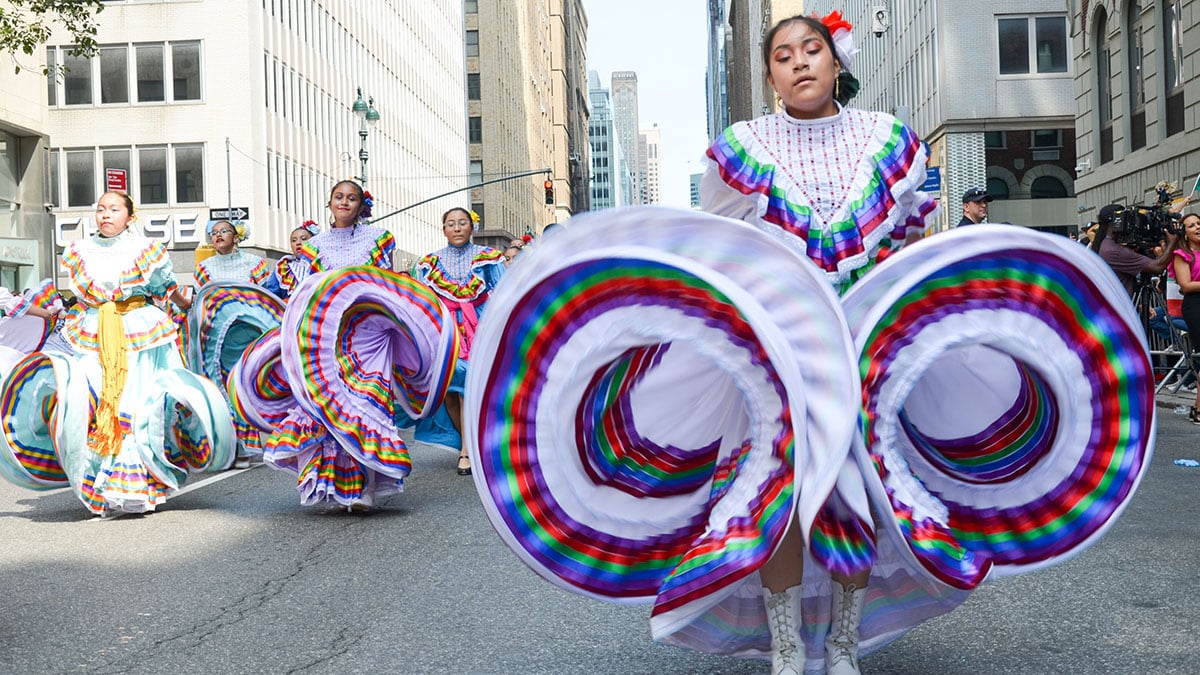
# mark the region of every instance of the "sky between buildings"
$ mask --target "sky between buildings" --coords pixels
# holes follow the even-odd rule
[[[689,175],[703,171],[701,159],[707,147],[705,85],[707,51],[706,0],[583,0],[588,20],[588,68],[598,72],[603,86],[610,89],[612,71],[632,70],[638,73],[639,112],[640,126],[647,129],[657,121],[661,134],[661,196],[663,205],[689,207]]]

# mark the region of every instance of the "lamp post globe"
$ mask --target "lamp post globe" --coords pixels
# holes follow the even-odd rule
[[[352,105],[352,111],[360,120],[360,143],[359,157],[361,165],[361,174],[357,177],[362,186],[366,188],[367,178],[366,168],[368,157],[367,142],[369,126],[374,126],[381,117],[375,106],[373,97],[364,98],[362,88],[358,86],[356,99]]]

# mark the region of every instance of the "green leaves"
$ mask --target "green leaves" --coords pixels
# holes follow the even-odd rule
[[[98,26],[96,15],[105,8],[101,0],[8,0],[0,6],[0,49],[15,57],[18,52],[31,56],[50,39],[55,24],[60,24],[70,33],[72,45],[67,48],[68,53],[89,58],[95,55],[98,47],[96,36]],[[62,64],[48,65],[39,68],[44,75],[52,72],[57,76],[63,69]],[[26,68],[20,64],[16,63],[16,73]]]

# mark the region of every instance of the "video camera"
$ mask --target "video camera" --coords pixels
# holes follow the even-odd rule
[[[1168,234],[1182,235],[1181,215],[1168,210],[1167,206],[1171,200],[1168,188],[1160,186],[1157,190],[1158,199],[1154,205],[1135,205],[1127,206],[1114,213],[1110,230],[1114,237],[1138,252],[1149,257],[1155,257],[1152,250],[1161,244]]]

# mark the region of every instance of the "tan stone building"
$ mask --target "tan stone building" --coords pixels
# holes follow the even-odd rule
[[[1184,212],[1195,212],[1200,193],[1191,193],[1200,173],[1200,70],[1200,26],[1197,22],[1200,0],[1145,0],[1129,2],[1071,0],[1068,4],[1074,60],[1075,124],[1078,151],[1076,184],[1080,225],[1096,219],[1099,209],[1110,202],[1128,205],[1155,202],[1154,186],[1163,181],[1176,184],[1174,209],[1190,193],[1194,201]]]
[[[642,204],[659,204],[661,200],[661,167],[660,146],[661,134],[656,122],[652,127],[641,130],[639,134],[639,162],[644,171],[643,180]]]
[[[573,183],[588,178],[585,168],[572,173],[572,152],[578,163],[587,157],[586,76],[582,61],[586,45],[586,20],[580,0],[539,0],[517,3],[500,0],[465,2],[469,158],[472,183],[481,183],[533,170],[547,168],[554,183],[552,204],[547,203],[542,174],[498,182],[471,190],[471,206],[481,217],[483,229],[474,236],[477,243],[495,246],[527,232],[536,234],[574,212]]]
[[[590,209],[590,147],[588,134],[589,112],[589,97],[586,67],[587,45],[587,20],[581,0],[553,0],[552,5],[552,41],[553,85],[552,118],[554,122],[554,141],[555,222],[565,221],[572,214]]]

